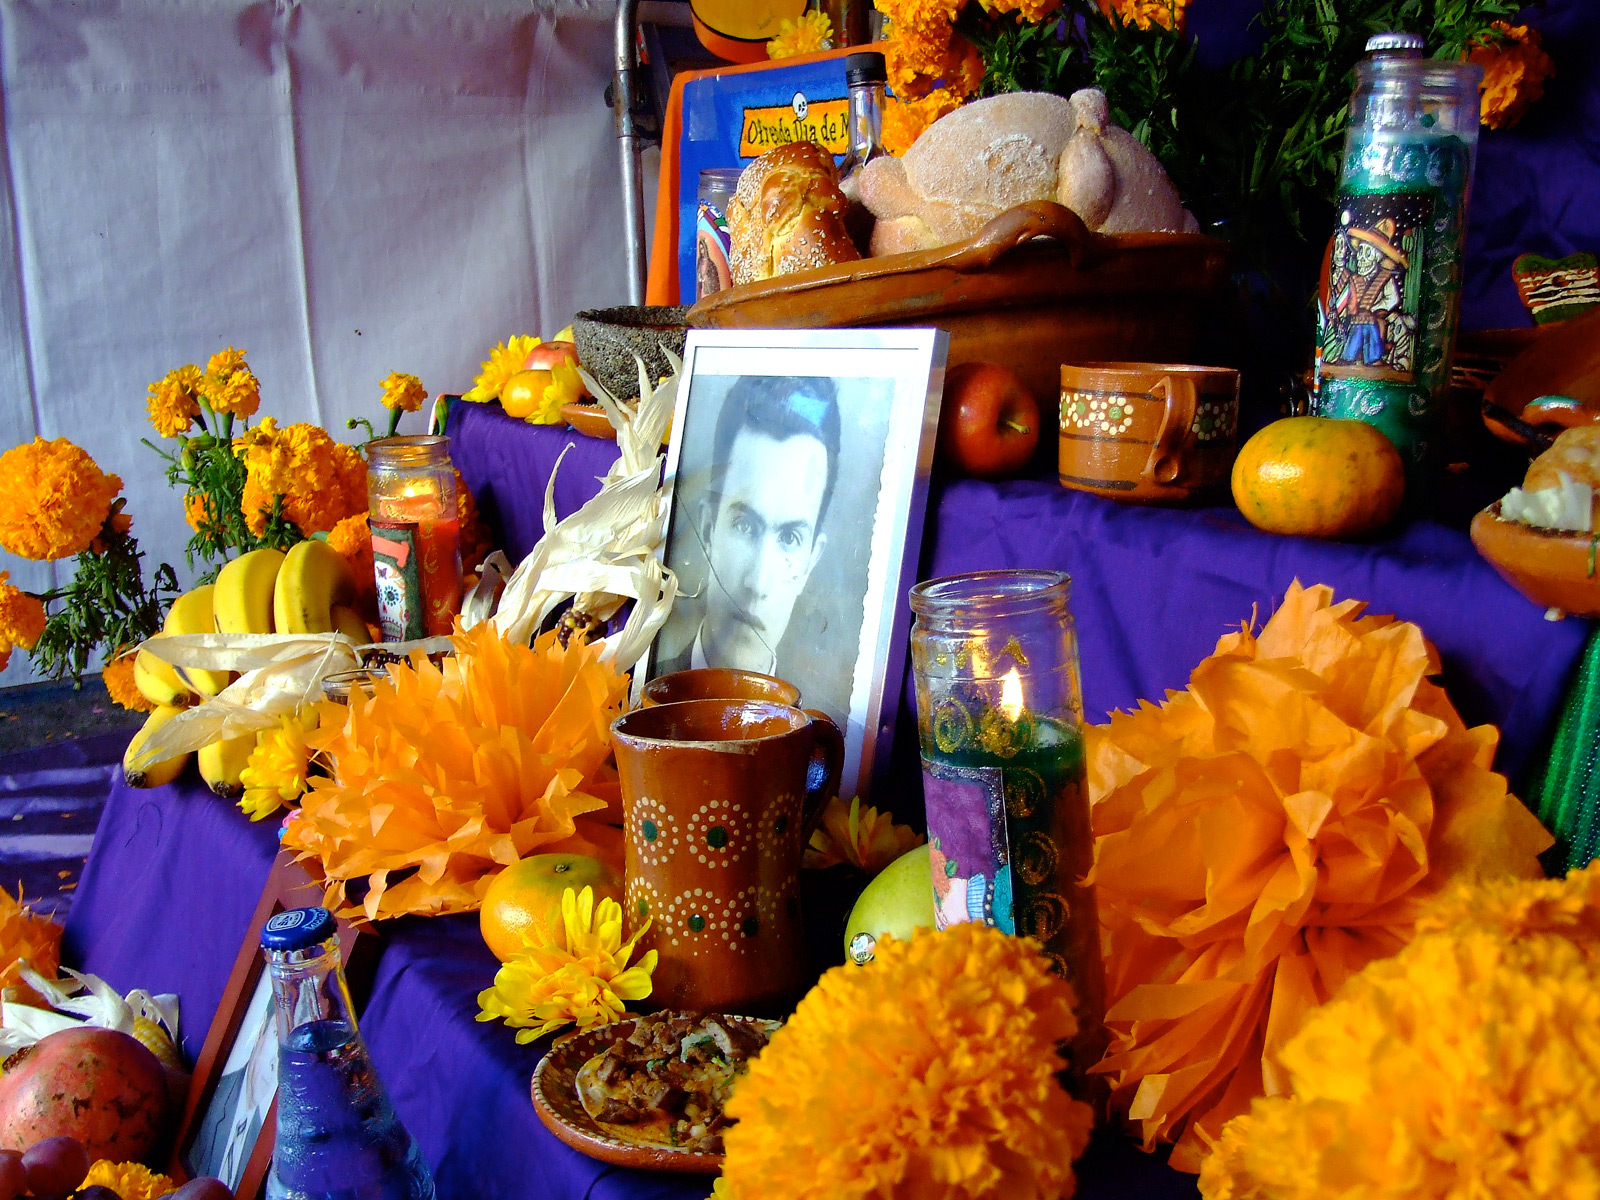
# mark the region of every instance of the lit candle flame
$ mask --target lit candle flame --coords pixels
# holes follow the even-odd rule
[[[1002,712],[1011,722],[1019,721],[1024,709],[1022,685],[1018,669],[1014,667],[1002,678],[1001,695],[999,706]]]

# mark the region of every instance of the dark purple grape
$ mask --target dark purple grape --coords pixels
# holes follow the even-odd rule
[[[190,1181],[164,1199],[167,1200],[234,1200],[233,1192],[217,1179],[208,1177],[199,1177]]]
[[[81,1189],[73,1194],[72,1200],[121,1200],[120,1195],[113,1189],[106,1186],[97,1184]]]
[[[29,1188],[36,1196],[67,1195],[83,1182],[91,1164],[87,1151],[81,1143],[69,1136],[56,1136],[37,1142],[25,1151],[22,1158]]]
[[[14,1200],[25,1195],[27,1191],[27,1178],[25,1169],[22,1164],[22,1152],[11,1150],[0,1150],[0,1200]]]

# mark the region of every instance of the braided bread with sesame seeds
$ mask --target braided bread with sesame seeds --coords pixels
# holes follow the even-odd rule
[[[744,169],[726,214],[731,247],[730,266],[735,286],[830,264],[856,260],[861,257],[845,226],[848,202],[840,189],[833,157],[823,148],[807,140],[782,146],[758,158]]]

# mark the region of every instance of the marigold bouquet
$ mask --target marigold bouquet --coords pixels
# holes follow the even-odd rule
[[[1197,1171],[1204,1143],[1256,1096],[1288,1089],[1280,1052],[1308,1015],[1366,964],[1397,952],[1409,939],[1424,903],[1444,886],[1506,876],[1537,878],[1550,837],[1490,766],[1499,734],[1491,727],[1467,728],[1437,683],[1438,657],[1415,625],[1364,613],[1360,602],[1334,603],[1331,588],[1295,585],[1263,629],[1227,635],[1191,675],[1188,689],[1087,730],[1086,749],[1096,848],[1094,877],[1106,957],[1109,1026],[1114,1040],[1101,1065],[1149,1143],[1177,1138],[1172,1165]]]
[[[1200,1188],[1207,1200],[1305,1200],[1336,1195],[1354,1200],[1444,1200],[1448,1197],[1553,1198],[1600,1195],[1600,1061],[1593,1036],[1600,1023],[1600,866],[1599,862],[1560,881],[1501,882],[1450,891],[1418,916],[1416,939],[1394,957],[1373,963],[1349,981],[1334,999],[1310,1016],[1280,1054],[1292,1094],[1254,1100],[1249,1111],[1226,1124],[1201,1170]]]

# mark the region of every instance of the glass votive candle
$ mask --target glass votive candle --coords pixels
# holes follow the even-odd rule
[[[459,523],[454,471],[448,452],[448,438],[433,436],[397,436],[368,443],[369,514],[380,623],[385,641],[401,641],[450,633],[462,599],[462,570],[459,547]]]
[[[1104,984],[1094,892],[1083,882],[1093,864],[1093,842],[1085,777],[1082,700],[1076,637],[1068,605],[1070,577],[1054,570],[1007,570],[953,576],[920,583],[909,592],[913,612],[912,655],[937,927],[977,920],[1040,941],[1055,967],[1073,986],[1080,1029],[1069,1056],[1078,1095],[1088,1089],[1084,1073],[1104,1051]]]

